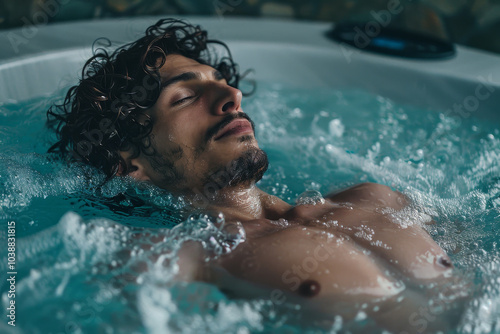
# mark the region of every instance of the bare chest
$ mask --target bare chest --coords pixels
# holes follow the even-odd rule
[[[242,278],[302,295],[319,296],[332,295],[353,298],[382,297],[398,293],[400,285],[399,277],[403,276],[418,280],[435,278],[444,274],[448,268],[439,263],[440,259],[448,257],[425,231],[409,216],[405,222],[402,213],[368,209],[346,205],[333,207],[329,206],[311,206],[294,208],[286,217],[276,221],[263,220],[244,223],[247,241],[239,245],[235,251],[221,260],[221,265],[233,274]]]

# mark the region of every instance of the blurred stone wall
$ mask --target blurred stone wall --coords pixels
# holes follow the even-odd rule
[[[336,22],[347,21],[356,21],[367,22],[378,18],[393,5],[403,9],[399,14],[390,16],[391,25],[398,28],[426,33],[466,45],[493,52],[500,53],[500,0],[311,0],[307,1],[301,0],[101,0],[0,0],[0,29],[6,29],[25,25],[44,24],[63,21],[146,15],[209,15],[222,17],[235,16],[275,17],[286,19]]]

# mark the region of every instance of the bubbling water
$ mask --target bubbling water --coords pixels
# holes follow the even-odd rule
[[[207,262],[235,249],[246,238],[242,224],[227,224],[223,217],[190,216],[185,201],[162,190],[127,178],[117,178],[107,182],[102,174],[88,167],[64,163],[44,153],[54,139],[45,128],[45,111],[52,99],[40,98],[32,101],[0,105],[0,217],[2,221],[15,221],[17,229],[17,293],[18,331],[29,333],[63,332],[67,331],[123,333],[135,332],[234,333],[265,332],[285,333],[318,332],[317,328],[303,328],[292,321],[301,313],[291,304],[285,313],[268,299],[242,300],[230,298],[213,285],[199,282],[181,283],[173,279],[178,273],[177,257],[179,249],[188,241],[199,242],[207,251]],[[269,154],[270,168],[259,184],[262,189],[291,203],[314,205],[324,201],[323,194],[367,181],[385,184],[404,193],[413,203],[402,211],[386,210],[381,212],[397,225],[419,224],[427,230],[441,247],[448,252],[460,275],[472,282],[462,319],[455,331],[461,333],[486,333],[499,331],[500,303],[500,259],[496,223],[500,217],[500,126],[472,118],[458,121],[441,113],[397,104],[385,98],[361,92],[320,89],[309,91],[262,83],[255,95],[244,103],[245,110],[255,122],[259,144]],[[362,310],[351,323],[336,317],[331,331],[359,330],[365,326],[373,326]],[[362,238],[376,239],[368,226],[361,226],[356,232]],[[3,307],[7,301],[5,286],[1,286]],[[286,228],[290,222],[277,220],[274,224]],[[12,330],[2,322],[0,330],[6,332]],[[5,263],[0,263],[0,271],[6,272]],[[341,222],[333,220],[329,224],[340,226]],[[437,224],[426,225],[433,218]],[[429,299],[435,306],[439,299]]]

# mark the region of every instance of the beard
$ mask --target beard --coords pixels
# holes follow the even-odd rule
[[[262,150],[258,148],[251,148],[243,152],[241,156],[222,166],[214,172],[205,177],[200,188],[193,189],[185,183],[190,178],[186,178],[183,172],[174,166],[175,159],[168,159],[158,154],[148,157],[150,163],[154,170],[163,176],[163,181],[157,185],[174,193],[185,194],[202,191],[206,197],[214,199],[219,191],[225,188],[243,185],[249,185],[254,184],[259,181],[267,170],[269,165],[267,154]],[[249,140],[253,137],[242,137],[241,141]]]
[[[153,154],[146,156],[153,170],[162,176],[161,184],[156,184],[161,187],[175,193],[180,193],[189,194],[201,189],[197,186],[214,196],[221,189],[240,185],[256,183],[262,178],[268,167],[268,158],[266,153],[257,147],[249,148],[241,154],[241,156],[231,161],[224,166],[217,167],[200,178],[201,186],[198,182],[192,183],[191,178],[186,175],[186,170],[176,166],[175,162],[183,157],[183,148],[179,145],[171,149],[169,154],[159,154],[154,144],[154,136],[153,139]],[[245,113],[230,114],[220,122],[207,131],[206,137],[206,141],[212,140],[215,135],[226,125],[235,119],[240,118],[246,119],[250,122],[252,129],[256,129],[253,122]],[[195,151],[194,161],[197,161],[206,149],[204,146]],[[255,138],[252,136],[243,136],[239,138],[239,142],[251,142]]]
[[[221,188],[231,187],[239,185],[250,184],[258,182],[261,179],[268,168],[268,158],[266,153],[262,150],[258,148],[251,148],[243,153],[240,157],[232,161],[226,166],[221,168],[207,178],[205,184],[216,183]]]

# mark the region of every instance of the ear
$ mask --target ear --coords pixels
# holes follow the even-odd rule
[[[130,158],[131,156],[130,152],[120,152],[121,158],[120,165],[118,171],[116,175],[121,176],[125,176],[127,175],[141,181],[149,181],[150,178],[147,172],[146,165],[147,162],[139,157],[134,158]]]

